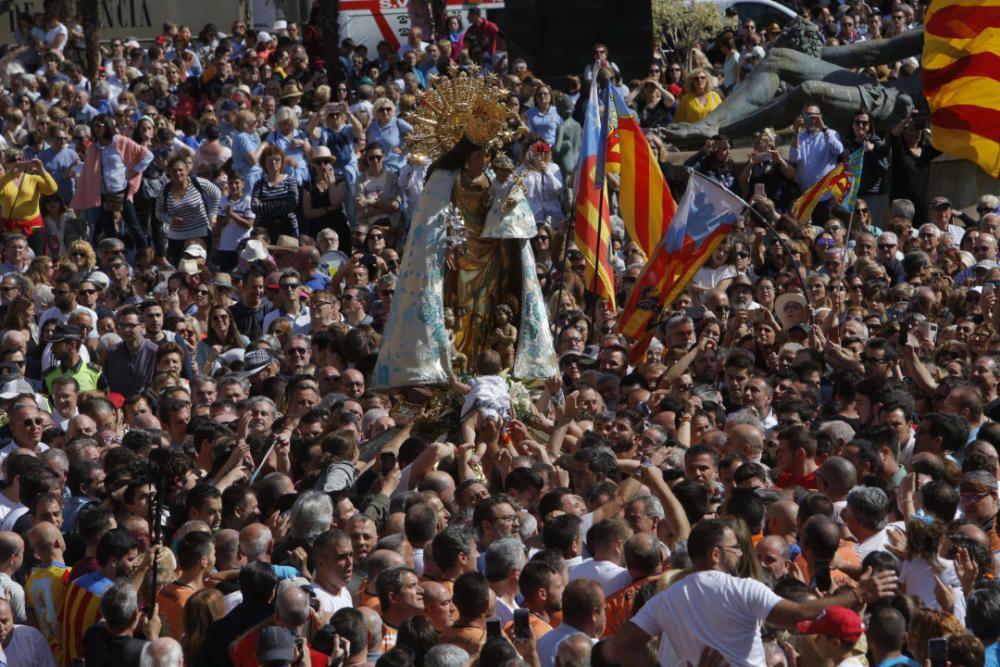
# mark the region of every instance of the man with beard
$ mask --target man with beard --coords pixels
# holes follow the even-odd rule
[[[353,572],[353,549],[351,539],[345,532],[334,529],[321,534],[315,541],[312,548],[312,556],[316,569],[313,590],[320,602],[320,608],[323,613],[332,614],[343,608],[353,607],[352,597],[347,585],[351,580]]]
[[[101,114],[90,120],[93,142],[87,149],[76,192],[70,205],[74,210],[98,209],[95,237],[119,236],[125,232],[120,223],[123,218],[136,248],[149,246],[149,240],[139,224],[132,198],[140,186],[143,172],[152,161],[154,156],[150,150],[123,135],[116,133],[114,118],[105,114]]]
[[[614,438],[613,443],[613,448],[619,459],[628,459],[637,457],[637,448],[641,437],[643,419],[640,414],[632,410],[623,409],[617,412],[613,421]]]
[[[139,567],[139,542],[126,528],[116,528],[104,534],[98,543],[96,556],[99,569],[79,577],[69,586],[59,611],[58,618],[61,629],[60,640],[66,664],[83,655],[83,633],[98,621],[100,600],[116,578],[132,576]]]
[[[522,607],[530,611],[529,626],[536,641],[552,629],[553,617],[561,615],[563,591],[567,583],[566,578],[548,562],[532,560],[528,562],[521,571],[518,580],[518,586],[523,598]],[[513,620],[504,627],[508,637],[513,638]]]
[[[77,519],[82,508],[90,503],[98,503],[104,496],[104,483],[106,476],[103,466],[97,461],[82,459],[71,461],[68,472],[67,485],[71,495],[65,502],[63,513],[63,528],[70,532],[75,529]]]

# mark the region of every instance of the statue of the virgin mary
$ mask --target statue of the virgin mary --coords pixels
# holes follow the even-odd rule
[[[454,351],[465,355],[473,365],[478,354],[489,347],[491,335],[497,328],[497,306],[508,305],[518,332],[511,375],[523,380],[548,378],[559,371],[530,243],[537,231],[533,215],[519,187],[495,187],[486,173],[491,153],[510,138],[506,131],[512,111],[505,103],[506,93],[494,77],[477,77],[453,71],[449,77],[436,78],[413,119],[410,149],[432,158],[427,180],[415,212],[400,265],[399,277],[373,378],[376,388],[447,384],[452,371],[452,346],[444,321],[444,308],[451,308],[455,315]]]

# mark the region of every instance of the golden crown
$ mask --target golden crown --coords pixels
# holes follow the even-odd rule
[[[469,71],[461,71],[452,63],[447,76],[432,76],[429,89],[409,118],[413,128],[407,140],[410,151],[426,155],[433,161],[456,146],[463,136],[475,145],[485,148],[498,147],[511,140],[513,133],[508,130],[510,121],[516,120],[517,114],[506,102],[509,95],[495,75],[478,76],[478,68],[472,66]]]

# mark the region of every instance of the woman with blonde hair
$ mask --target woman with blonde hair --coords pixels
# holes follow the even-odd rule
[[[312,154],[312,147],[307,134],[299,128],[299,118],[291,107],[281,107],[277,112],[275,118],[275,129],[265,137],[268,143],[281,149],[286,157],[286,173],[294,177],[300,185],[307,183],[310,179],[309,160]]]
[[[380,97],[374,103],[374,119],[368,127],[367,140],[369,144],[376,143],[381,146],[385,153],[385,167],[394,172],[398,172],[406,162],[401,148],[406,134],[410,133],[413,128],[409,123],[395,116],[395,105],[388,97]]]
[[[703,119],[722,103],[722,96],[714,90],[715,81],[707,69],[697,68],[690,72],[685,82],[685,91],[680,100],[674,120],[678,122],[694,123]]]
[[[233,126],[236,131],[232,145],[232,168],[244,177],[244,191],[251,192],[255,184],[263,176],[263,172],[259,164],[261,155],[266,145],[261,140],[256,130],[259,124],[257,116],[251,110],[242,110],[236,113]]]
[[[83,239],[79,239],[70,243],[67,251],[66,258],[73,262],[77,268],[79,277],[82,278],[96,268],[97,262],[96,254],[93,248],[89,242]]]
[[[52,259],[47,256],[34,257],[25,274],[36,287],[40,285],[52,285],[51,281],[54,274],[54,265]]]

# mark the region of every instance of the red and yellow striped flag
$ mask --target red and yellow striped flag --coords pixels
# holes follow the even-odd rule
[[[610,213],[604,175],[605,147],[600,144],[605,139],[601,135],[601,121],[599,113],[597,83],[595,75],[586,112],[579,165],[577,169],[576,198],[575,243],[586,259],[585,277],[587,289],[608,300],[611,309],[616,310],[614,276],[611,264],[611,242]]]
[[[1000,0],[934,0],[925,16],[925,32],[922,65],[923,90],[929,105],[933,145],[938,149],[972,161],[995,178],[1000,178]]]
[[[669,225],[677,206],[655,157],[639,125],[637,117],[627,105],[616,88],[612,86],[609,119],[609,125],[607,171],[621,173],[620,200],[621,213],[629,236],[640,248],[647,258],[651,257]]]

